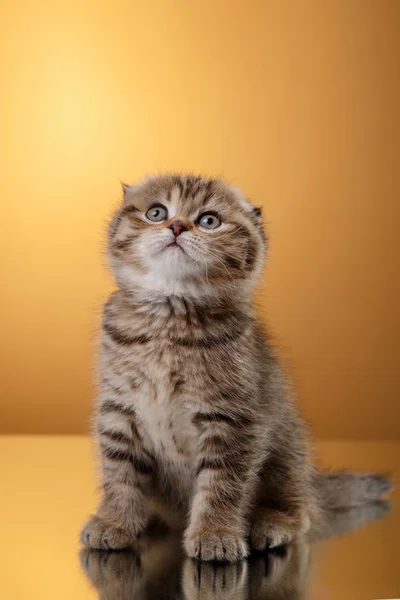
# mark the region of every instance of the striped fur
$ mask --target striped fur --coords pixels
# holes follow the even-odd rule
[[[291,400],[291,394],[267,337],[252,309],[252,292],[262,268],[267,239],[263,230],[261,213],[235,189],[218,180],[182,175],[155,176],[136,186],[124,186],[124,201],[110,224],[108,246],[111,266],[119,288],[105,305],[102,324],[101,379],[96,426],[102,458],[104,496],[96,516],[91,519],[81,534],[85,545],[96,548],[123,548],[141,532],[158,509],[157,497],[172,501],[187,522],[184,543],[187,555],[204,559],[236,560],[248,554],[247,535],[257,550],[289,541],[319,519],[322,508],[318,499],[323,496],[307,452],[305,428]],[[146,216],[147,210],[161,204],[169,211],[166,221],[152,223]],[[208,213],[219,216],[221,224],[216,230],[201,230],[200,217]],[[169,226],[178,217],[180,234],[177,238]]]

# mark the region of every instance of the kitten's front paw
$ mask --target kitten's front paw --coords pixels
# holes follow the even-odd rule
[[[248,555],[248,549],[243,535],[238,532],[215,528],[217,529],[188,531],[185,535],[184,546],[186,552],[189,557],[201,560],[211,561],[216,560],[233,562],[242,559]]]
[[[310,522],[308,517],[293,516],[277,510],[266,510],[257,516],[252,527],[250,536],[252,548],[256,550],[265,550],[267,547],[272,548],[288,544],[300,534],[306,532],[309,528]]]
[[[120,528],[108,524],[100,518],[94,515],[84,527],[81,532],[80,538],[83,545],[90,549],[110,550],[125,549],[130,547],[135,540]]]

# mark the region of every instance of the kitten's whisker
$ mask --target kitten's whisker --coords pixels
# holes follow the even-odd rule
[[[204,257],[200,254],[200,255],[203,260],[205,265],[205,269],[206,271],[205,276],[207,284],[209,284],[208,275],[208,269],[207,262]]]
[[[228,237],[226,236],[231,235],[237,233],[243,228],[243,224],[236,228],[232,231],[230,231],[224,232],[219,235],[215,237],[212,237],[213,240],[215,240],[219,239],[223,237]]]
[[[227,267],[221,259],[215,255],[208,249],[207,250],[203,248],[202,249],[204,252],[205,250],[205,253],[210,255],[214,257],[213,258],[219,261],[225,269],[228,275],[232,280],[234,279],[232,274],[229,271]]]
[[[186,249],[191,248],[196,251],[197,251],[197,255],[204,261],[205,269],[205,273],[206,283],[209,284],[208,275],[208,269],[207,262],[204,257],[201,253],[200,248],[197,244],[192,241],[186,241]],[[187,254],[197,265],[199,261],[192,257],[187,251]]]
[[[223,250],[215,248],[213,248],[213,252],[216,252],[223,256],[226,256],[236,260],[238,260],[238,257],[231,254]]]

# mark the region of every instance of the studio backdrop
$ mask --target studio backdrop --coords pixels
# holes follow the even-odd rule
[[[0,22],[0,79],[1,305],[0,316],[1,406],[0,433],[87,433],[93,390],[97,334],[102,304],[113,285],[104,267],[105,223],[121,195],[120,180],[132,182],[149,172],[161,170],[187,170],[225,178],[241,187],[254,203],[262,206],[270,237],[269,259],[257,302],[297,388],[303,412],[320,438],[400,439],[399,314],[399,136],[399,79],[398,75],[400,2],[396,0],[289,1],[285,0],[205,0],[199,3],[186,0],[71,0],[67,2],[17,0],[2,7]]]

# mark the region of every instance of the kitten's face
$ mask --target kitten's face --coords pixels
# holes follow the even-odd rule
[[[253,206],[236,190],[221,181],[182,175],[153,176],[137,186],[124,186],[124,202],[110,223],[108,248],[112,267],[121,286],[125,289],[142,288],[159,293],[182,295],[207,288],[208,292],[230,283],[239,281],[255,283],[262,268],[265,244],[260,211]]]

